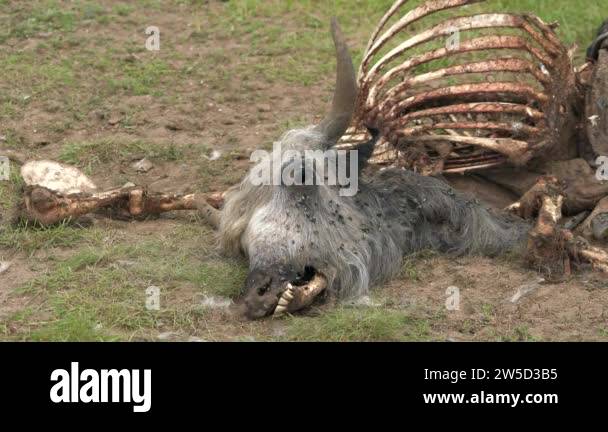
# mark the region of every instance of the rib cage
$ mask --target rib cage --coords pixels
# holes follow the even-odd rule
[[[360,91],[355,126],[341,143],[356,142],[365,125],[381,129],[382,138],[376,150],[375,162],[395,163],[426,174],[442,172],[462,172],[505,164],[524,165],[537,156],[550,154],[557,159],[568,150],[568,129],[574,120],[573,100],[576,94],[576,78],[568,50],[558,39],[551,26],[534,16],[505,13],[471,14],[469,4],[482,3],[486,0],[429,0],[409,9],[405,7],[407,0],[397,0],[383,17],[368,43],[358,74]]]

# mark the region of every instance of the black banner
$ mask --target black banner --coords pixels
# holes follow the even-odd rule
[[[35,344],[3,343],[0,348],[3,375],[1,403],[6,415],[24,416],[24,411],[60,416],[85,414],[89,419],[109,413],[141,419],[176,415],[203,418],[210,421],[225,419],[226,409],[233,410],[236,417],[251,415],[276,417],[294,412],[314,414],[340,406],[359,407],[367,414],[380,412],[384,421],[410,414],[451,410],[481,412],[498,410],[510,413],[555,411],[561,413],[580,410],[601,412],[607,401],[606,392],[608,381],[604,372],[608,351],[607,344],[469,344],[451,343],[387,344],[263,344],[251,343],[229,344],[201,343]]]

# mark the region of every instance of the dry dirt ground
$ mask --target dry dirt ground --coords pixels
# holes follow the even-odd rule
[[[248,154],[255,148],[268,147],[288,127],[314,123],[326,108],[332,92],[332,45],[326,29],[330,12],[339,15],[357,61],[369,33],[391,1],[347,2],[239,1],[14,1],[0,0],[0,149],[18,150],[30,157],[52,159],[79,166],[102,187],[119,186],[128,181],[162,191],[217,191],[235,183],[249,166]],[[18,166],[13,165],[11,180],[0,182],[0,260],[12,264],[0,277],[0,339],[9,340],[588,340],[608,340],[608,283],[604,276],[584,270],[566,281],[538,284],[539,274],[523,268],[520,257],[454,259],[425,252],[405,259],[400,278],[376,290],[370,299],[355,305],[324,305],[297,316],[251,323],[232,317],[223,304],[236,297],[247,273],[246,262],[224,258],[214,248],[213,233],[192,213],[186,212],[143,221],[118,221],[95,217],[46,229],[9,223],[11,211],[19,196]],[[564,38],[586,44],[608,2],[603,0],[583,9],[564,31]],[[563,0],[563,9],[540,2],[513,1],[516,10],[535,10],[547,20],[559,18],[571,2]],[[145,50],[146,26],[159,26],[162,46],[158,53]],[[150,286],[160,287],[160,311],[146,309],[146,290]],[[460,289],[460,309],[452,312],[446,308],[449,286]],[[146,174],[137,173],[130,165],[146,156],[155,166]],[[530,291],[515,303],[510,300],[519,291]],[[209,160],[214,150],[222,153],[218,160]],[[581,22],[592,22],[583,30],[576,26]]]

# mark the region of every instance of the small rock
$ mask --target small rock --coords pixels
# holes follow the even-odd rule
[[[262,113],[269,112],[272,110],[271,106],[267,104],[262,104],[258,105],[258,111]]]
[[[11,267],[12,263],[10,262],[1,261],[0,264],[0,275],[4,273]]]
[[[4,142],[8,140],[7,139],[6,135],[0,135],[0,142]]]
[[[213,150],[209,156],[204,155],[205,158],[210,161],[214,161],[220,159],[222,155],[222,153],[221,152],[217,150]]]
[[[129,188],[137,186],[132,182],[128,182],[123,185],[123,188]]]
[[[143,158],[137,162],[132,165],[132,169],[133,167],[137,172],[142,173],[146,173],[150,171],[154,166],[147,158]]]

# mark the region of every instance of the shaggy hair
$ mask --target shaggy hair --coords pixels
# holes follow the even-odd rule
[[[529,226],[522,221],[494,214],[485,208],[476,200],[458,192],[438,178],[422,176],[406,170],[392,168],[380,171],[368,177],[359,174],[359,191],[354,197],[340,196],[338,186],[317,185],[311,186],[256,186],[250,179],[251,173],[226,195],[219,232],[220,245],[226,253],[247,255],[250,263],[250,270],[286,266],[302,271],[311,266],[328,277],[328,291],[342,300],[367,294],[371,287],[395,276],[400,269],[403,256],[420,250],[429,249],[458,255],[467,254],[495,255],[518,248],[523,244]],[[288,131],[280,140],[282,150],[323,150],[331,145],[311,128]]]

